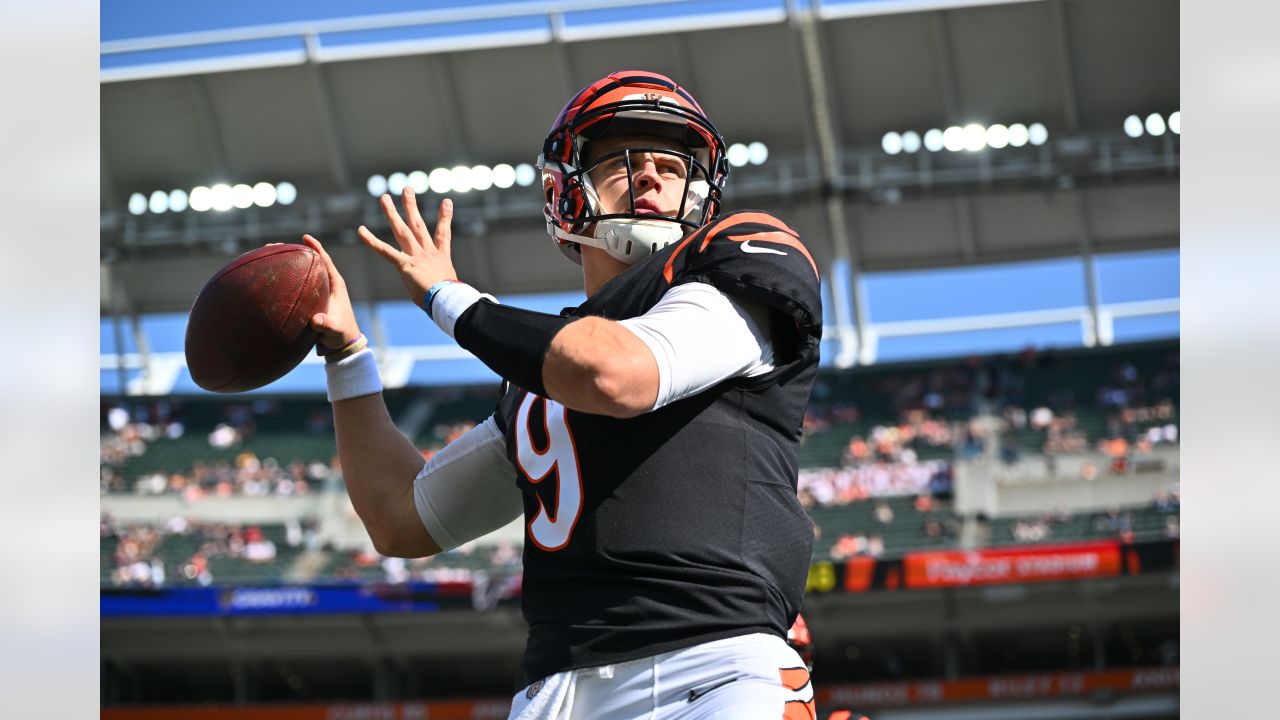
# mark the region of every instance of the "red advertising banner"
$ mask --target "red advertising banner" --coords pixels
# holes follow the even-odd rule
[[[919,589],[1104,577],[1120,575],[1122,569],[1120,545],[1112,540],[1064,545],[1023,546],[1004,548],[987,548],[968,551],[945,551],[908,553],[904,559],[904,587],[912,589]]]
[[[1086,695],[1101,691],[1138,692],[1177,689],[1180,684],[1180,670],[1176,667],[1155,667],[1092,672],[1064,672],[972,678],[948,681],[927,681],[819,686],[816,691],[817,702],[824,707],[853,707],[861,709],[891,706],[977,701],[1017,700]]]

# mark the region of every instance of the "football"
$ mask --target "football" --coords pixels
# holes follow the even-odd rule
[[[195,383],[205,390],[222,393],[242,392],[262,387],[282,377],[301,362],[314,346],[318,335],[309,325],[310,317],[327,309],[329,285],[325,264],[319,254],[306,246],[294,244],[271,244],[239,256],[218,271],[198,294],[190,311],[185,339],[186,364]]]

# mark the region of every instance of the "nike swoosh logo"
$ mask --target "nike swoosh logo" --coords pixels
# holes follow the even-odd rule
[[[762,253],[782,255],[784,256],[788,253],[776,249],[761,247],[751,245],[749,240],[741,243],[740,246],[742,251],[748,253]]]
[[[690,690],[686,702],[691,703],[704,696],[708,693],[714,690],[736,681],[738,677],[732,677],[711,686],[700,689]]]

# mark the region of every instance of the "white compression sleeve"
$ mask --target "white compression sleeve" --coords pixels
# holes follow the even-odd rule
[[[672,288],[643,316],[619,321],[648,346],[657,361],[659,373],[659,389],[653,410],[696,394],[729,378],[742,376],[753,377],[769,372],[774,368],[768,309],[760,304],[736,300],[707,283],[691,282]]]
[[[428,460],[414,481],[414,503],[425,528],[442,550],[449,550],[504,526],[523,512],[522,495],[515,483],[515,470],[506,455],[504,437],[492,416],[447,445]]]

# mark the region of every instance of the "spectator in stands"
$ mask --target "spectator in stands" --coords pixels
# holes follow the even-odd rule
[[[857,534],[844,534],[840,536],[830,550],[830,556],[833,560],[840,561],[866,553],[868,538],[862,533]]]
[[[877,501],[875,511],[875,517],[878,522],[884,525],[888,525],[892,523],[894,519],[894,514],[892,509],[887,502],[881,501]]]

